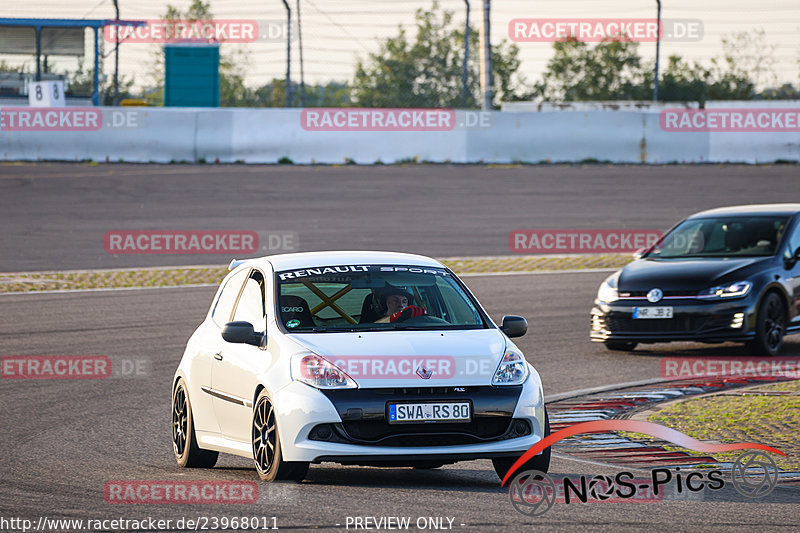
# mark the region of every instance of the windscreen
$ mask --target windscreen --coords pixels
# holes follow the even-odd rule
[[[472,329],[487,327],[476,304],[449,271],[439,268],[398,265],[333,265],[276,272],[278,292],[278,316],[281,324],[290,332],[367,331],[398,330]]]
[[[788,216],[737,216],[728,217],[692,218],[681,223],[661,239],[647,255],[647,257],[672,258],[716,257],[754,257],[774,255],[788,222]]]

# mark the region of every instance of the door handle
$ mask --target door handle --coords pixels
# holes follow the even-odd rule
[[[223,360],[222,352],[217,352],[214,356],[215,359],[219,361]]]

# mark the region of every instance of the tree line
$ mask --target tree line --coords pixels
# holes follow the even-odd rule
[[[292,106],[321,107],[429,107],[480,108],[479,47],[477,28],[471,28],[466,92],[463,88],[464,26],[455,21],[454,12],[442,9],[435,0],[431,9],[415,11],[416,26],[410,31],[399,26],[397,35],[380,42],[378,51],[357,59],[353,79],[305,85],[303,92],[295,79],[290,86]],[[584,101],[651,100],[655,76],[653,61],[642,59],[639,43],[622,38],[591,44],[571,39],[553,43],[554,52],[540,78],[532,82],[520,71],[519,46],[505,39],[492,46],[494,106],[513,101]],[[710,100],[800,99],[800,88],[790,83],[779,84],[775,75],[774,46],[767,46],[763,29],[733,34],[722,39],[722,54],[704,63],[686,60],[678,55],[668,56],[660,73],[659,99],[663,101],[699,101],[701,105]],[[286,100],[286,79],[276,78],[257,88],[245,84],[247,70],[253,59],[246,52],[236,49],[222,53],[220,63],[220,103],[226,107],[284,107]],[[163,51],[154,52],[149,71],[149,87],[144,90],[145,99],[159,106],[163,93]],[[214,18],[208,1],[194,0],[185,12],[169,5],[162,18],[170,20],[206,20]],[[69,77],[71,92],[91,92],[92,73],[79,70]],[[120,91],[123,98],[138,96],[131,78],[121,77]],[[111,83],[109,78],[103,84],[106,103],[110,103]]]

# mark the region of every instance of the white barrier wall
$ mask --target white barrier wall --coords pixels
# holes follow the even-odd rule
[[[665,131],[660,125],[658,111],[610,111],[494,112],[456,111],[454,128],[446,131],[308,131],[301,126],[301,109],[238,109],[142,108],[90,108],[102,114],[101,127],[92,131],[53,130],[45,127],[43,131],[20,131],[19,116],[15,127],[10,127],[6,109],[0,109],[0,161],[32,160],[158,162],[275,163],[284,156],[296,163],[340,164],[349,161],[363,164],[390,163],[409,160],[458,163],[575,162],[594,160],[618,163],[684,163],[725,162],[769,163],[779,160],[800,161],[800,128],[790,132],[711,133]],[[787,102],[785,107],[800,108],[797,102]],[[722,102],[714,105],[729,108],[736,106]]]

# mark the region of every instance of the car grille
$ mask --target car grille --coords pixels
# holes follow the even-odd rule
[[[707,333],[719,330],[726,330],[733,319],[733,314],[717,315],[684,315],[676,314],[672,319],[633,319],[630,314],[611,314],[604,317],[596,317],[592,320],[600,320],[593,327],[608,330],[613,333],[628,334],[688,334]]]
[[[708,317],[680,316],[676,316],[671,319],[634,319],[629,316],[613,316],[611,317],[606,317],[606,322],[607,328],[614,332],[649,333],[662,333],[695,332],[702,328]]]
[[[424,386],[363,389],[323,390],[336,409],[341,419],[340,423],[321,424],[312,428],[309,439],[362,445],[385,446],[443,446],[482,443],[528,435],[532,432],[531,424],[525,419],[512,419],[522,389],[521,385],[504,387],[484,386],[459,386],[437,387]],[[388,405],[398,402],[436,402],[441,401],[469,401],[472,407],[470,420],[454,422],[429,422],[390,424],[387,420]]]
[[[497,437],[506,432],[511,421],[510,417],[477,417],[467,423],[446,423],[450,427],[443,428],[444,423],[430,424],[414,424],[392,425],[384,421],[365,421],[343,422],[344,430],[352,437],[361,440],[377,441],[389,437],[389,441],[400,435],[415,435],[420,439],[412,439],[423,441],[429,438],[434,439],[438,435],[443,436],[461,434],[466,438],[472,438],[474,442]]]
[[[510,417],[487,417],[475,417],[468,423],[428,424],[413,424],[391,425],[384,421],[347,421],[340,424],[324,424],[314,427],[309,435],[309,439],[352,444],[382,446],[446,446],[472,444],[490,442],[528,435],[531,433],[530,424],[525,420],[514,420]]]
[[[664,290],[663,293],[663,297],[678,297],[683,298],[692,299],[696,298],[697,294],[695,293],[690,293],[684,290]],[[644,290],[642,291],[621,291],[621,294],[625,294],[627,298],[628,297],[645,298],[650,290]]]

